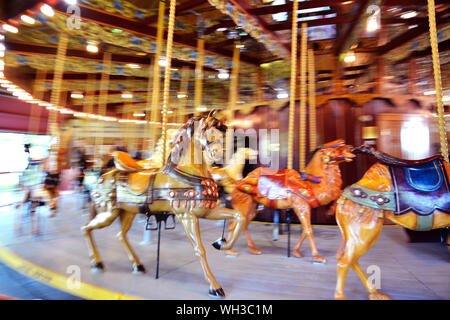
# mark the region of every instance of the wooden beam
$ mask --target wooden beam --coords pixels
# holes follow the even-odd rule
[[[353,17],[349,15],[336,16],[338,17],[319,19],[315,20],[307,21],[308,27],[335,24],[342,24],[349,23],[352,21]],[[287,20],[287,21],[279,23],[272,24],[267,27],[268,29],[272,31],[276,31],[287,30],[291,28],[291,21]]]
[[[124,30],[142,37],[156,38],[157,31],[155,27],[147,25],[139,21],[114,14],[84,5],[79,3],[78,6],[80,7],[81,19],[105,26],[112,27]],[[186,34],[174,33],[173,38],[174,44],[196,49],[196,36],[194,37],[190,34]],[[224,57],[231,60],[233,51],[225,49],[215,49],[213,50],[204,50],[208,53]],[[62,1],[53,7],[57,13],[69,16],[71,15],[66,12],[68,5]],[[244,54],[241,57],[241,61],[255,65],[259,65],[259,61],[255,61],[254,57],[249,57]],[[166,32],[164,37],[167,37]]]
[[[54,46],[14,42],[7,41],[5,44],[8,52],[41,55],[48,55],[55,56],[57,48]],[[112,62],[125,64],[132,63],[146,66],[150,65],[148,57],[141,57],[123,54],[113,53],[111,57]],[[102,51],[94,54],[83,50],[73,49],[67,49],[67,58],[72,58],[102,62]],[[195,63],[191,62],[174,59],[172,65],[177,68],[186,67],[191,69],[195,69]],[[217,72],[217,70],[213,68],[205,66],[205,70],[213,72]]]
[[[380,55],[383,55],[392,50],[412,40],[429,31],[429,26],[428,21],[414,28],[408,30],[398,36],[394,38],[389,42],[382,46],[378,47],[377,53]],[[446,10],[436,14],[436,25],[439,26],[450,22],[450,9],[446,9]]]
[[[350,24],[347,28],[345,32],[342,33],[340,37],[337,38],[335,43],[336,43],[333,51],[336,56],[340,54],[343,47],[346,42],[350,37],[352,33],[356,27],[360,22],[361,17],[366,10],[368,5],[369,5],[369,0],[363,0],[359,2],[359,6],[356,13],[352,19],[351,23]]]
[[[292,12],[292,1],[287,4],[281,5],[273,5],[265,6],[254,8],[248,9],[248,13],[255,16],[262,15],[273,14],[283,12]],[[315,0],[313,1],[306,1],[298,3],[298,8],[299,10],[316,8],[320,7],[341,5],[341,3],[348,1],[344,0]]]
[[[207,0],[192,0],[185,2],[176,6],[176,11],[175,9],[176,15],[177,15],[188,10],[190,10],[203,4],[207,2]],[[151,24],[156,23],[158,18],[158,14],[157,14],[147,17],[141,21],[143,22],[141,23],[147,24]],[[169,14],[169,8],[166,8],[165,12],[165,16]]]

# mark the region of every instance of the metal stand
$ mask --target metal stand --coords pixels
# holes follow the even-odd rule
[[[277,241],[278,239],[279,232],[280,226],[279,224],[280,214],[279,210],[275,210],[274,212],[273,225],[273,241]]]
[[[157,251],[156,272],[155,279],[158,279],[159,277],[159,263],[160,251],[160,247],[161,229],[161,221],[158,221],[158,234]]]
[[[287,217],[286,215],[287,228],[288,236],[287,253],[287,257],[290,257],[290,239],[291,234],[290,229],[291,219],[290,210],[288,210],[286,211]]]

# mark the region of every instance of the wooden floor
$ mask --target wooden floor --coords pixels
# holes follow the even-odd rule
[[[142,215],[138,216],[129,234],[130,242],[147,269],[147,275],[131,275],[131,265],[124,250],[115,236],[120,226],[116,220],[111,227],[93,232],[106,269],[104,274],[94,274],[90,272],[87,248],[79,228],[86,221],[87,211],[81,209],[81,200],[75,193],[62,196],[58,217],[43,219],[41,237],[32,236],[26,232],[18,237],[13,234],[13,220],[17,211],[11,207],[0,208],[0,244],[21,257],[43,267],[65,275],[69,266],[76,265],[81,268],[81,281],[137,298],[150,299],[208,299],[208,286],[203,278],[200,266],[193,254],[192,248],[178,223],[175,230],[162,230],[161,238],[160,278],[155,280],[156,231],[151,232],[152,245],[141,245],[145,223]],[[210,244],[221,236],[222,228],[216,221],[200,220],[200,226],[209,264],[217,280],[223,287],[228,299],[244,300],[249,299],[274,300],[283,299],[333,299],[336,277],[336,251],[341,241],[338,228],[333,226],[314,226],[314,233],[320,254],[329,260],[325,265],[312,264],[309,246],[306,240],[302,248],[305,258],[286,258],[287,234],[280,235],[278,241],[272,241],[272,224],[252,223],[249,228],[255,243],[264,253],[259,256],[250,254],[243,234],[234,248],[241,252],[237,258],[229,258],[222,252],[215,250]],[[381,271],[381,291],[396,299],[450,299],[450,252],[439,243],[408,243],[408,237],[401,227],[385,227],[378,242],[360,261],[363,269],[375,264]],[[367,299],[368,295],[356,274],[350,270],[346,285],[346,295],[348,299]],[[299,238],[301,226],[295,225],[292,232],[293,242]],[[10,195],[1,194],[0,204],[14,200]],[[41,214],[46,215],[45,209]]]

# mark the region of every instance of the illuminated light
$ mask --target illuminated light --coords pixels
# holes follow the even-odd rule
[[[445,102],[449,102],[450,100],[450,96],[443,96],[442,101]]]
[[[0,51],[5,51],[6,49],[6,47],[2,44],[0,44]]]
[[[88,41],[87,43],[86,50],[89,52],[93,53],[97,53],[99,50],[98,45],[97,47],[97,42],[93,41]]]
[[[26,23],[31,25],[35,23],[35,19],[27,15],[21,15],[21,20]]]
[[[400,17],[403,19],[407,19],[412,18],[417,16],[417,12],[415,11],[411,11],[407,12],[401,15]]]
[[[144,117],[145,115],[145,113],[138,113],[137,112],[133,113],[133,116],[136,117]]]
[[[71,114],[75,113],[71,110],[67,109],[62,109],[58,110],[60,113],[65,114]]]
[[[88,115],[85,113],[74,113],[74,116],[77,117],[85,117]]]
[[[51,106],[51,104],[46,102],[40,102],[38,103],[40,107],[41,106],[46,107]]]
[[[349,52],[344,58],[344,62],[348,63],[353,62],[357,61],[356,60],[356,57],[354,53],[353,52]]]
[[[165,57],[162,57],[159,61],[158,63],[160,65],[158,66],[165,67],[169,64],[168,63]]]
[[[49,110],[55,110],[58,109],[54,106],[47,106],[46,109]]]
[[[168,110],[167,113],[167,114],[171,114],[174,112],[172,110]],[[161,111],[161,115],[162,114],[165,112]]]
[[[436,94],[436,91],[434,90],[430,90],[432,91],[426,91],[422,94],[427,95],[432,95]]]
[[[52,17],[54,15],[54,11],[51,6],[47,5],[48,4],[43,4],[40,9],[41,12],[45,15],[49,17]]]
[[[207,107],[201,106],[202,107],[197,107],[196,110],[202,112],[207,111]]]
[[[227,28],[223,27],[216,29],[217,32],[223,32],[227,30]]]
[[[414,25],[409,25],[408,28],[409,29],[415,28],[419,26],[416,24]]]
[[[185,98],[188,96],[185,94],[179,94],[178,93],[177,98],[182,99],[180,98]]]
[[[376,16],[371,16],[368,20],[366,27],[366,30],[367,32],[371,32],[375,31],[379,29],[379,25]]]
[[[400,134],[400,144],[403,155],[404,154],[410,159],[419,159],[424,158],[428,155],[430,146],[430,131],[428,125],[424,119],[418,118],[412,118],[412,119],[402,123]]]
[[[341,4],[343,5],[347,5],[353,3],[353,1],[346,1]]]
[[[77,99],[81,99],[85,97],[84,96],[83,93],[77,92],[72,92],[71,94],[71,98]]]
[[[137,64],[130,63],[126,65],[129,67],[135,69],[141,68],[141,66]]]
[[[141,52],[137,52],[136,55],[141,56],[146,56],[147,54],[148,53]]]
[[[0,84],[7,84],[10,82],[8,80],[4,79],[0,79]]]
[[[171,71],[177,71],[180,69],[176,68],[170,68]]]
[[[123,92],[121,96],[123,99],[129,99],[133,98],[133,94],[129,92]]]
[[[4,30],[12,33],[18,33],[19,29],[18,31],[18,28],[15,27],[8,24],[4,24],[3,27]]]
[[[123,30],[115,28],[110,31],[113,33],[118,33],[116,34],[121,33],[123,32]]]
[[[76,5],[77,4],[77,0],[64,0],[67,4],[72,5]]]
[[[96,118],[97,116],[93,114],[88,114],[88,117],[91,118]]]
[[[277,99],[285,99],[289,97],[288,93],[278,93],[277,95]]]
[[[246,46],[242,44],[238,44],[237,46],[236,44],[236,48],[243,48]]]
[[[27,103],[36,104],[40,103],[38,102],[40,101],[32,100],[26,100]]]
[[[218,78],[221,79],[227,79],[229,78],[229,74],[226,70],[220,69],[222,70],[219,70]]]

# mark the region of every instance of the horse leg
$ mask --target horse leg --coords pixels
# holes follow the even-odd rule
[[[130,260],[133,264],[133,273],[141,274],[145,273],[145,269],[139,260],[139,259],[131,247],[128,241],[127,237],[127,233],[129,230],[136,215],[135,213],[127,212],[123,211],[123,212],[120,216],[121,230],[116,236],[125,248],[126,251]]]
[[[225,294],[222,288],[217,282],[214,277],[207,263],[205,250],[201,240],[198,221],[198,218],[194,215],[190,213],[186,213],[182,214],[178,214],[177,217],[178,221],[182,224],[187,237],[190,241],[194,249],[194,254],[200,262],[205,279],[209,285],[209,295],[215,298],[224,298]]]
[[[246,220],[243,216],[239,211],[235,211],[227,208],[216,207],[210,211],[205,217],[207,219],[219,220],[224,219],[229,219],[227,220],[233,219],[233,231],[229,235],[228,240],[224,243],[220,240],[213,243],[213,245],[216,249],[223,250],[227,250],[231,249],[237,240],[246,222]]]
[[[232,201],[233,207],[236,211],[240,212],[245,219],[243,230],[247,240],[248,245],[252,254],[261,254],[261,251],[255,247],[254,243],[252,240],[248,231],[248,227],[249,223],[253,220],[256,215],[256,204],[253,200],[253,196],[235,189],[232,193]],[[227,253],[229,255],[238,255],[238,252],[233,250],[228,250]],[[234,224],[230,224],[230,236],[234,229]]]
[[[308,203],[301,198],[293,196],[292,200],[293,202],[293,208],[299,219],[302,225],[303,230],[302,235],[298,242],[295,246],[292,254],[297,257],[303,257],[298,251],[304,239],[308,238],[310,245],[313,257],[313,262],[320,263],[325,263],[326,259],[320,256],[319,256],[317,248],[314,240],[312,227],[311,226],[310,207]]]
[[[92,230],[103,228],[109,226],[117,217],[122,211],[118,208],[113,208],[105,212],[99,213],[89,222],[82,227],[81,230],[87,241],[90,259],[91,259],[91,269],[93,272],[102,271],[104,267],[103,266],[92,235]],[[92,206],[96,205],[92,202]]]

